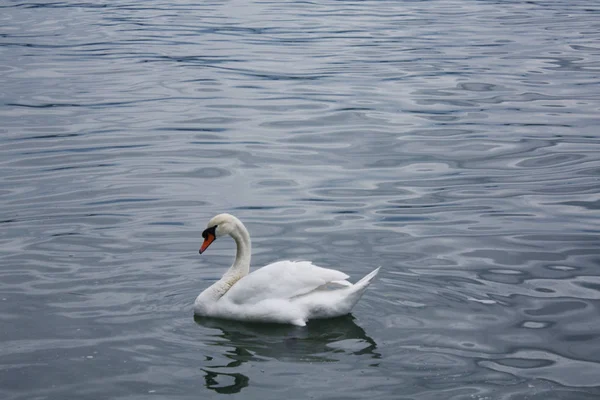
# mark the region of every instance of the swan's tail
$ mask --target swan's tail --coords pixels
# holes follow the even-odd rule
[[[358,302],[369,285],[378,274],[381,267],[379,267],[374,270],[365,276],[356,283],[350,287],[345,290],[349,290],[342,303],[343,305],[341,308],[345,310],[344,314],[350,313],[355,304]]]
[[[316,290],[304,295],[298,297],[298,304],[307,309],[307,319],[318,318],[328,318],[340,316],[350,313],[355,304],[358,302],[369,285],[378,274],[380,266],[354,284],[345,281],[335,283],[333,290]]]
[[[356,283],[354,286],[359,286],[363,285],[366,287],[378,274],[381,267],[377,267],[377,268],[368,274]]]

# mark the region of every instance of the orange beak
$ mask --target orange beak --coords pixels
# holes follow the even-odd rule
[[[207,234],[205,239],[200,249],[199,250],[199,254],[202,254],[210,245],[215,239],[215,237],[214,235],[209,233],[210,234]]]

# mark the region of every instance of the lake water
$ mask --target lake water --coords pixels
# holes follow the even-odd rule
[[[0,393],[1,399],[394,399],[442,400],[600,399],[600,7],[597,1],[386,1],[132,1],[3,1],[0,5]],[[219,212],[231,212],[245,222],[253,237],[254,267],[282,259],[304,259],[349,273],[354,281],[381,264],[382,272],[349,317],[311,323],[304,328],[194,319],[192,307],[198,293],[220,277],[231,261],[236,247],[230,239],[219,240],[201,257],[198,250],[207,220]]]

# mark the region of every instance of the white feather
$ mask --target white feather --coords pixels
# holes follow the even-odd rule
[[[238,304],[252,304],[271,298],[291,298],[311,292],[321,286],[338,281],[347,279],[349,276],[339,271],[316,266],[307,261],[280,261],[265,266],[245,276],[235,283],[222,299]]]

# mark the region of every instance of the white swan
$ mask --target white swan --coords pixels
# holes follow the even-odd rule
[[[249,274],[251,252],[250,235],[240,220],[229,214],[219,214],[210,220],[206,229],[202,234],[204,241],[199,251],[201,255],[215,239],[221,236],[230,235],[237,244],[236,260],[220,280],[202,292],[195,300],[194,313],[199,316],[258,322],[287,323],[302,326],[310,319],[337,317],[348,314],[381,268],[376,269],[354,284],[347,281],[348,275],[340,271],[318,267],[307,261],[283,261],[272,263]]]

